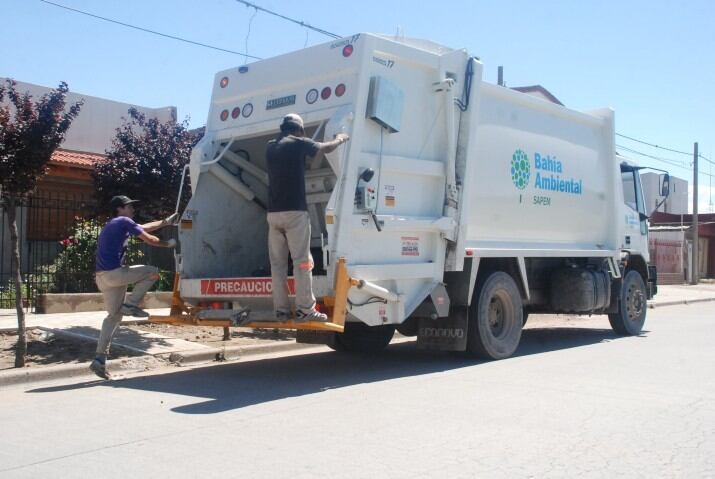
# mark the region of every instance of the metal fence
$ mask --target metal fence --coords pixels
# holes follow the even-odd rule
[[[96,203],[85,194],[65,192],[47,192],[18,199],[16,216],[21,260],[22,290],[26,308],[34,310],[39,295],[46,293],[85,293],[97,291],[94,279],[94,254],[97,238],[107,217],[96,216]],[[130,244],[128,255],[128,264],[151,264],[160,268],[162,277],[154,289],[170,290],[173,283],[174,260],[172,250],[157,248],[152,248],[140,241],[133,240]],[[11,266],[11,247],[9,226],[5,212],[0,204],[0,309],[15,308],[14,272]],[[164,238],[175,237],[176,231],[167,228],[159,234]]]

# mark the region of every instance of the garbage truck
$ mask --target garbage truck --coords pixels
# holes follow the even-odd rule
[[[647,215],[637,165],[616,153],[614,111],[606,108],[584,112],[485,81],[482,62],[462,49],[453,49],[425,40],[363,33],[220,72],[215,77],[205,134],[193,149],[187,169],[192,195],[177,224],[180,247],[171,313],[150,320],[163,323],[296,329],[299,342],[326,344],[338,351],[377,351],[387,346],[395,332],[416,337],[418,347],[462,352],[487,359],[503,359],[515,353],[528,314],[604,314],[617,335],[639,335],[647,314],[647,300],[656,293],[656,268],[649,263]],[[328,323],[273,319],[266,214],[268,184],[265,155],[267,142],[278,135],[280,120],[290,112],[304,118],[306,136],[324,142],[343,132],[351,139],[333,152],[306,159],[305,190],[311,225],[311,253],[314,259],[313,286],[319,309],[329,315]],[[667,196],[668,176],[662,175],[663,193]]]

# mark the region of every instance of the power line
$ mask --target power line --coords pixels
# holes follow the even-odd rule
[[[260,61],[262,58],[235,51],[214,46],[168,34],[133,25],[80,10],[46,0],[39,0],[40,2],[97,19],[152,34],[179,41],[215,50],[238,55],[249,57]]]
[[[327,31],[313,26],[303,21],[294,19],[292,18],[264,8],[247,1],[243,0],[235,0],[249,7],[269,14],[291,22],[299,25],[302,27],[313,30],[324,35],[334,38],[341,38],[342,36]]]
[[[625,135],[618,133],[616,133],[617,136],[646,145],[656,148],[672,152],[689,156],[692,156],[692,152],[687,152],[666,147],[651,143],[641,140]]]
[[[662,162],[666,164],[684,169],[688,171],[688,172],[692,172],[692,168],[686,165],[681,161],[665,158],[655,156],[617,144],[616,147],[623,150],[645,157],[658,161]],[[715,175],[706,172],[700,169],[699,174],[701,175],[710,177],[715,179]]]
[[[698,157],[706,161],[712,165],[715,165],[715,162],[714,162],[708,158],[701,154],[699,154]]]
[[[675,166],[680,167],[685,169],[689,169],[684,162],[676,160],[664,158],[659,157],[645,153],[639,151],[622,145],[617,144],[616,147],[626,151],[659,161]]]

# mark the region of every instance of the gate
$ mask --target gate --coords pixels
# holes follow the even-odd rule
[[[34,311],[39,293],[88,293],[97,291],[94,279],[94,254],[97,237],[106,218],[97,216],[97,206],[94,200],[81,193],[58,192],[44,192],[19,199],[16,217],[21,257],[21,273],[23,281],[23,296],[26,308]],[[128,264],[153,264],[161,269],[162,279],[154,288],[158,290],[170,290],[173,283],[174,260],[172,250],[150,247],[139,240],[132,240],[128,255]],[[0,309],[10,309],[15,307],[14,272],[11,267],[11,248],[9,227],[4,209],[0,207]],[[177,231],[166,229],[160,233],[163,238],[175,237]]]

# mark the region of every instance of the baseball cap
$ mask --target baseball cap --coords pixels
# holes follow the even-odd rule
[[[126,196],[122,195],[118,195],[113,197],[110,201],[110,207],[113,208],[120,207],[139,202],[139,200],[133,200]]]
[[[292,124],[303,129],[304,125],[302,118],[298,115],[294,113],[291,113],[284,116],[282,121],[282,125]]]

